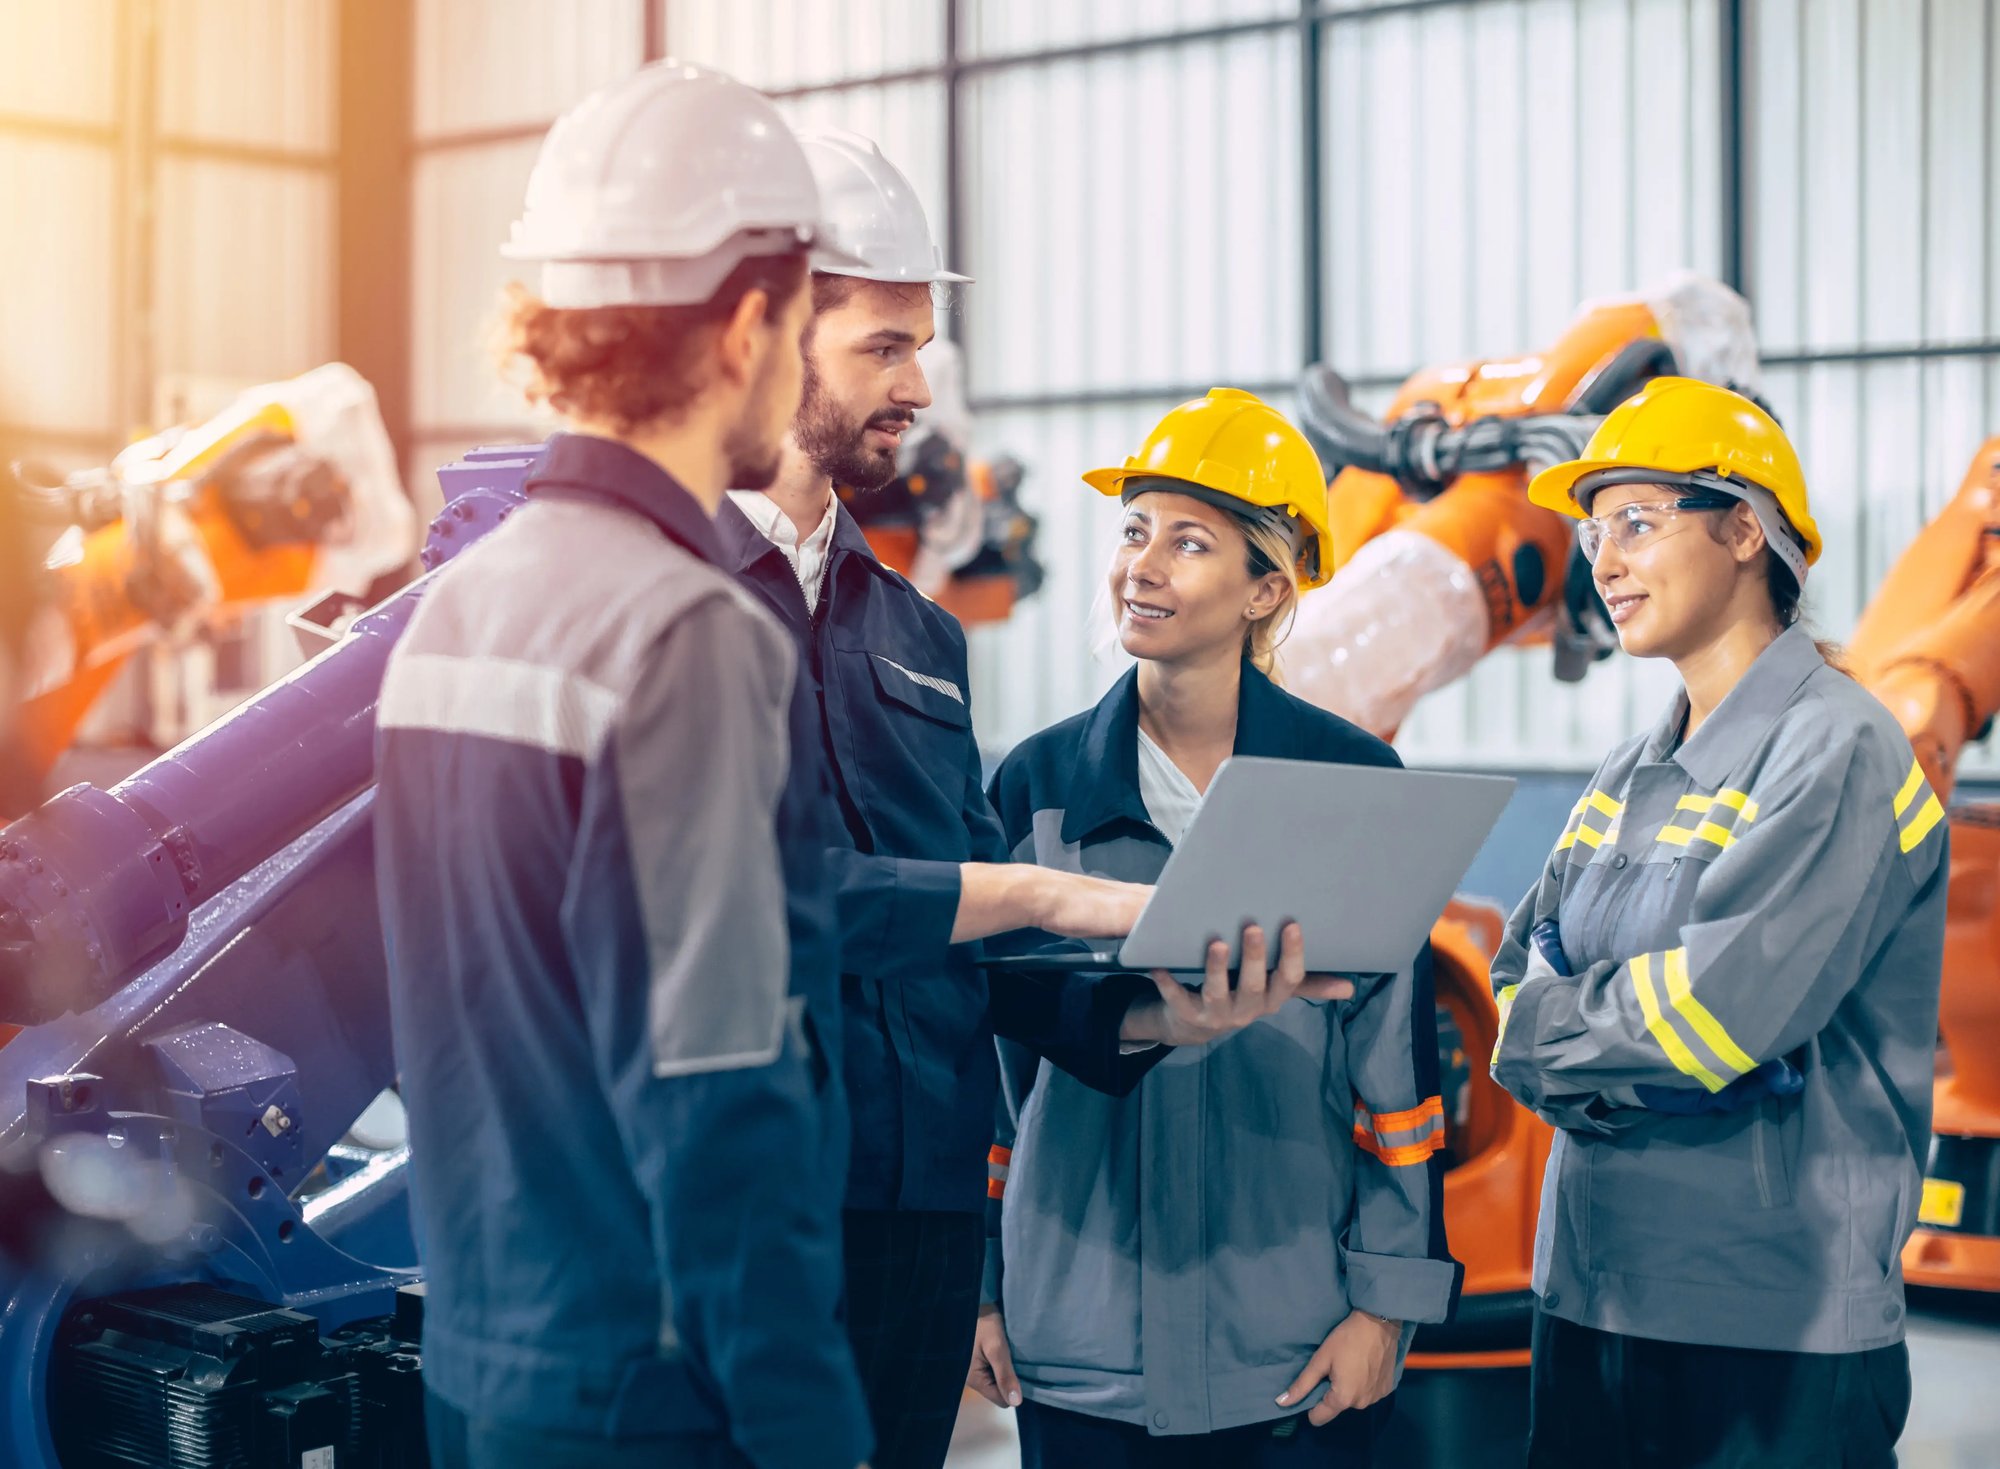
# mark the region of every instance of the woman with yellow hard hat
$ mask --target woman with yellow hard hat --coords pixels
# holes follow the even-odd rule
[[[1538,884],[1515,912],[1491,973],[1502,1014],[1494,1078],[1559,1130],[1545,1176],[1536,1250],[1530,1463],[1538,1469],[1716,1469],[1892,1465],[1910,1394],[1899,1252],[1915,1225],[1928,1134],[1948,864],[1943,811],[1892,716],[1825,658],[1798,620],[1800,593],[1822,546],[1797,458],[1779,425],[1748,398],[1702,382],[1658,379],[1606,418],[1579,460],[1542,472],[1529,490],[1535,503],[1578,517],[1581,544],[1627,653],[1672,661],[1684,685],[1652,728],[1611,752],[1576,805]]]
[[[1341,980],[1308,981],[1320,1003],[1288,1004],[1221,1042],[1129,1057],[1145,1079],[1121,1098],[1092,1091],[1003,1041],[1004,1107],[992,1167],[987,1289],[970,1383],[1000,1405],[1020,1404],[1024,1469],[1366,1465],[1409,1337],[1403,1324],[1444,1319],[1457,1274],[1444,1246],[1437,1150],[1443,1138],[1428,954],[1401,974],[1362,981],[1357,995]],[[1220,388],[1169,413],[1125,465],[1083,476],[1124,508],[1107,582],[1120,642],[1139,662],[1095,708],[1029,738],[1001,764],[991,792],[1016,860],[1144,882],[1156,878],[1221,762],[1233,753],[1372,765],[1399,763],[1387,744],[1276,686],[1273,657],[1298,595],[1332,576],[1326,484],[1313,450],[1294,426],[1251,394]],[[1245,938],[1241,985],[1262,984],[1263,944]],[[1225,946],[1210,952],[1206,989],[1229,993]],[[1158,977],[1169,1005],[1193,1003],[1173,980]],[[1297,924],[1280,941],[1285,954],[1303,953]]]

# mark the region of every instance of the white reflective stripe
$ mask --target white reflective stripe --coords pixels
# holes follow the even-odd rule
[[[592,758],[602,748],[618,705],[613,691],[569,671],[509,659],[406,653],[390,663],[378,706],[377,726],[484,737],[529,746],[556,754]]]
[[[965,703],[963,694],[958,685],[948,680],[916,672],[885,656],[878,653],[871,656],[918,684],[947,696],[961,704]]]

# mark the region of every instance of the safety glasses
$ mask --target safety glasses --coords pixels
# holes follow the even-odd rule
[[[1665,501],[1628,504],[1606,516],[1585,518],[1578,523],[1578,544],[1586,560],[1594,566],[1604,544],[1609,541],[1625,555],[1644,548],[1689,527],[1688,513],[1727,510],[1739,503],[1736,499],[1713,495],[1689,495]]]

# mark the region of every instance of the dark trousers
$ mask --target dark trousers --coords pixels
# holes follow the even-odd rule
[[[747,1461],[724,1439],[706,1435],[678,1435],[619,1441],[598,1437],[557,1434],[488,1419],[471,1419],[433,1393],[426,1395],[425,1420],[432,1469],[746,1469]]]
[[[983,1218],[974,1214],[904,1211],[847,1211],[844,1216],[847,1324],[877,1440],[871,1469],[939,1469],[945,1459],[970,1364],[981,1286],[985,1245]]]
[[[1902,1344],[1859,1353],[1827,1355],[1672,1343],[1605,1332],[1561,1320],[1538,1309],[1533,1325],[1529,1469],[1893,1469],[1912,1391],[1907,1350]]]
[[[1095,1417],[1028,1402],[1017,1410],[1023,1469],[1370,1469],[1374,1439],[1392,1411],[1393,1396],[1365,1409],[1343,1413],[1323,1427],[1310,1426],[1305,1415],[1201,1435],[1153,1436],[1141,1425]]]

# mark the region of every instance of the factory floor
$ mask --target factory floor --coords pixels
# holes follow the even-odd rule
[[[1914,1303],[1908,1320],[1913,1382],[1913,1407],[1899,1450],[1901,1469],[2000,1469],[2000,1301],[1964,1307],[1926,1300],[1921,1306]],[[969,1395],[962,1408],[947,1469],[1016,1469],[1018,1455],[1012,1417]],[[1453,1464],[1448,1469],[1510,1469],[1517,1461],[1496,1455],[1487,1465]],[[1385,1461],[1376,1469],[1419,1469]]]

